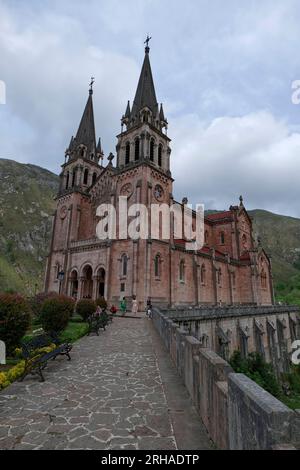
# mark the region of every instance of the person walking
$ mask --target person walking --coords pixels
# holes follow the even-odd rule
[[[123,297],[123,298],[120,303],[120,308],[123,315],[125,315],[127,310],[127,304],[126,297]]]
[[[132,314],[135,315],[137,314],[138,310],[138,303],[136,297],[137,296],[133,296],[132,301]]]
[[[147,301],[146,314],[150,320],[152,317],[152,303],[150,298],[149,297]]]

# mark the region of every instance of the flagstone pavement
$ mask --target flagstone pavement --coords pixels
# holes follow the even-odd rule
[[[36,376],[29,376],[22,382],[16,382],[0,393],[0,449],[141,449],[145,450],[210,449],[211,445],[204,428],[190,400],[186,390],[171,363],[150,320],[146,318],[125,318],[114,318],[113,324],[98,336],[85,337],[75,343],[71,354],[72,359],[69,363],[64,356],[49,363],[44,373],[46,381],[41,384]]]

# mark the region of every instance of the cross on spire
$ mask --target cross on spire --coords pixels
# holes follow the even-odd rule
[[[146,46],[145,51],[148,52],[149,52],[150,48],[149,50],[149,41],[153,38],[148,36],[150,35],[148,34],[147,33],[147,37],[145,41],[144,40],[144,44],[146,44]]]
[[[92,94],[93,94],[93,85],[95,81],[95,78],[93,77],[91,77],[91,81],[89,87],[90,85],[89,93]]]

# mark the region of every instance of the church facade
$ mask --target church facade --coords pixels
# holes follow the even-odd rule
[[[144,309],[147,299],[151,298],[153,304],[164,306],[235,305],[271,305],[274,301],[271,261],[264,250],[254,238],[251,219],[244,206],[242,196],[238,205],[231,206],[228,211],[209,214],[204,218],[204,243],[201,249],[194,251],[187,250],[184,237],[176,237],[172,232],[168,240],[161,236],[132,239],[128,237],[102,240],[95,235],[98,222],[97,209],[103,203],[112,204],[118,213],[120,195],[127,199],[128,206],[139,203],[149,208],[154,204],[174,205],[170,139],[167,134],[168,123],[162,106],[157,102],[147,45],[143,64],[133,104],[128,103],[125,113],[122,117],[122,131],[117,137],[116,158],[110,153],[107,165],[103,164],[104,157],[100,140],[96,141],[93,107],[93,90],[91,85],[86,106],[76,135],[69,144],[60,176],[60,187],[56,199],[57,208],[54,216],[52,237],[45,275],[45,291],[57,291],[77,298],[105,298],[116,305],[123,296],[129,300],[136,296],[140,308]],[[185,198],[180,204],[183,212],[187,202]]]

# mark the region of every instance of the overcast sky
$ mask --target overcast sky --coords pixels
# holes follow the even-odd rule
[[[144,41],[148,32],[152,37],[150,57],[158,101],[164,103],[164,110],[169,122],[169,135],[172,140],[172,174],[175,179],[174,194],[177,199],[188,196],[190,202],[204,203],[209,209],[222,209],[238,202],[238,197],[243,194],[247,209],[260,208],[300,218],[300,107],[291,103],[292,82],[300,78],[300,0],[185,0],[41,0],[0,0],[0,79],[6,82],[8,103],[0,106],[0,157],[36,164],[58,173],[71,135],[75,134],[87,99],[90,76],[95,76],[94,102],[97,136],[101,137],[106,156],[115,149],[116,135],[120,130],[120,119],[125,110],[128,99],[133,100],[144,55]]]

